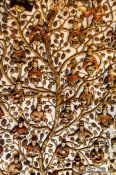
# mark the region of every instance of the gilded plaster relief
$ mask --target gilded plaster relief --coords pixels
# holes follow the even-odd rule
[[[116,81],[116,0],[0,0],[0,175],[115,175],[116,171],[116,87],[115,89]]]

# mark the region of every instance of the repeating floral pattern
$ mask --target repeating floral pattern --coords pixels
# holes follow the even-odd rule
[[[115,89],[116,81],[116,0],[0,0],[0,175],[93,175],[97,174],[106,175],[114,175],[116,171],[116,87]]]

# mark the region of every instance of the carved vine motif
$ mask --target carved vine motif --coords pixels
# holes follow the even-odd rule
[[[116,170],[116,165],[115,158],[116,154],[115,150],[116,108],[116,30],[116,0],[23,0],[0,0],[0,175],[87,175],[91,175],[98,171],[105,175],[113,174]]]

